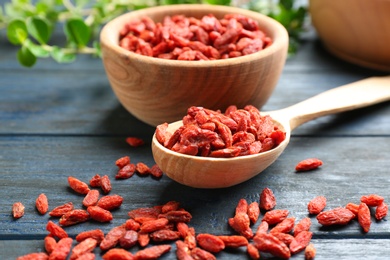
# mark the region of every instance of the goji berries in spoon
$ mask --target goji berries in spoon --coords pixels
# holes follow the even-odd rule
[[[372,105],[390,100],[390,76],[385,77],[372,77],[329,90],[292,106],[279,110],[263,113],[262,116],[269,115],[272,119],[275,126],[281,131],[285,133],[285,139],[279,144],[270,150],[249,155],[226,158],[205,157],[193,155],[183,154],[172,150],[166,147],[159,142],[156,135],[158,132],[153,136],[152,145],[152,149],[154,160],[163,172],[172,179],[182,184],[197,188],[222,188],[232,186],[241,183],[254,177],[260,173],[273,163],[285,149],[289,142],[291,133],[294,129],[304,123],[319,117],[360,108]],[[183,121],[179,121],[166,125],[165,131],[172,134],[178,129],[183,126]]]

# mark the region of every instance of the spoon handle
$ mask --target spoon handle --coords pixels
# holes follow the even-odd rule
[[[372,77],[352,83],[326,91],[306,100],[281,110],[271,112],[289,119],[291,131],[302,124],[316,118],[327,115],[347,111],[372,105],[390,100],[390,76],[386,76],[382,77]]]

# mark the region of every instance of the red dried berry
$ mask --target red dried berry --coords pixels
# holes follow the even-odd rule
[[[371,216],[369,207],[365,203],[361,202],[359,206],[358,213],[358,221],[364,232],[366,233],[369,231],[371,224]]]
[[[123,197],[115,194],[116,195],[107,195],[100,198],[96,205],[106,210],[110,211],[120,207],[121,206],[123,201]]]
[[[86,207],[92,206],[96,205],[99,199],[100,193],[98,190],[90,190],[84,198],[82,204]]]
[[[105,175],[101,177],[101,188],[104,194],[108,194],[111,190],[112,189],[111,182],[108,176],[109,175]]]
[[[217,253],[225,249],[225,245],[223,241],[217,236],[211,234],[203,233],[197,235],[196,238],[198,245],[205,250],[213,253]]]
[[[299,232],[294,238],[289,245],[290,250],[291,254],[295,254],[305,249],[307,245],[309,245],[310,242],[312,237],[312,232],[308,231],[301,231],[303,232]]]
[[[49,213],[50,216],[55,217],[60,217],[66,213],[73,210],[74,208],[74,206],[72,202],[68,202],[62,205],[58,206],[51,211]]]
[[[382,220],[386,215],[387,217],[388,209],[388,205],[384,202],[383,202],[377,206],[375,213],[375,218],[378,220]]]
[[[68,178],[68,182],[70,186],[75,192],[85,195],[89,192],[90,189],[86,183],[72,176],[69,176]]]
[[[60,221],[59,219],[59,224],[63,226],[68,226],[80,223],[87,221],[90,217],[87,211],[79,209],[75,209],[68,212],[61,216]]]
[[[89,213],[91,219],[92,219],[99,222],[109,222],[114,219],[111,212],[102,208],[98,206],[91,206],[87,208],[87,212]]]
[[[269,225],[273,225],[283,221],[285,219],[286,219],[289,213],[289,211],[288,210],[278,209],[273,209],[275,210],[267,211],[264,215],[264,216],[262,220],[263,221],[267,222]]]
[[[383,197],[376,194],[371,194],[369,195],[365,195],[361,197],[360,201],[370,207],[374,207],[380,205],[384,200],[384,198]]]
[[[273,209],[276,205],[276,199],[273,192],[270,188],[264,188],[261,193],[260,196],[260,203],[259,205],[260,209],[267,211]]]
[[[129,164],[130,164],[130,158],[129,156],[125,156],[123,157],[122,157],[116,160],[115,165],[120,169]]]
[[[313,170],[321,166],[323,163],[320,159],[316,158],[310,158],[303,160],[298,163],[295,168],[295,169],[297,172],[308,171]]]
[[[309,202],[307,207],[310,214],[316,215],[320,213],[326,206],[327,201],[325,197],[323,196],[318,196],[314,198]]]
[[[344,225],[348,224],[351,220],[355,218],[355,215],[349,210],[345,208],[339,207],[334,209],[333,209],[319,213],[316,218],[320,224],[325,226],[336,225]]]
[[[134,147],[138,147],[144,145],[144,140],[140,138],[134,137],[128,137],[127,136],[126,141],[130,146]]]
[[[43,193],[41,193],[37,198],[35,204],[37,209],[39,213],[43,215],[47,213],[49,206],[47,196]]]
[[[271,254],[274,256],[286,259],[290,258],[291,254],[289,248],[281,241],[271,234],[261,233],[260,233],[255,236],[254,235],[253,242],[254,246],[261,252],[266,252]]]
[[[15,202],[13,205],[12,210],[13,218],[17,219],[21,218],[24,214],[25,207],[24,206],[21,202]]]
[[[68,237],[68,235],[66,231],[63,228],[56,224],[52,221],[48,221],[47,226],[46,224],[46,229],[51,235],[60,239]]]

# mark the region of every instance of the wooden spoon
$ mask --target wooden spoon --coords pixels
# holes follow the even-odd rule
[[[154,160],[163,172],[172,179],[180,183],[191,187],[200,188],[222,188],[232,186],[245,181],[257,175],[273,163],[285,149],[289,142],[291,133],[295,128],[306,122],[319,117],[327,115],[351,110],[371,105],[390,100],[390,76],[384,77],[372,77],[329,90],[292,106],[279,110],[263,113],[263,115],[269,114],[277,125],[286,132],[286,139],[277,147],[269,151],[253,155],[230,158],[216,158],[184,155],[170,150],[162,146],[153,135],[152,148]],[[168,131],[173,132],[182,125],[182,121],[178,121],[168,125]]]

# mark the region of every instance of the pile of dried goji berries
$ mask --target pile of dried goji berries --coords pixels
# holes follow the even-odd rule
[[[230,58],[242,56],[257,52],[265,48],[271,44],[272,40],[263,31],[259,29],[259,25],[254,19],[237,14],[227,14],[221,19],[217,19],[213,14],[206,15],[199,19],[182,15],[166,16],[162,22],[156,23],[148,17],[131,20],[124,26],[120,32],[120,46],[133,52],[147,56],[177,60],[212,60]]]
[[[236,106],[232,105],[223,113],[200,107],[190,107],[187,112],[187,115],[183,117],[183,126],[177,129],[173,134],[167,131],[168,124],[166,123],[157,126],[156,133],[156,138],[164,147],[183,154],[225,158],[255,154],[267,151],[277,146],[286,138],[286,134],[275,125],[269,115],[262,116],[256,107],[249,105],[245,106],[244,109],[238,109]]]

